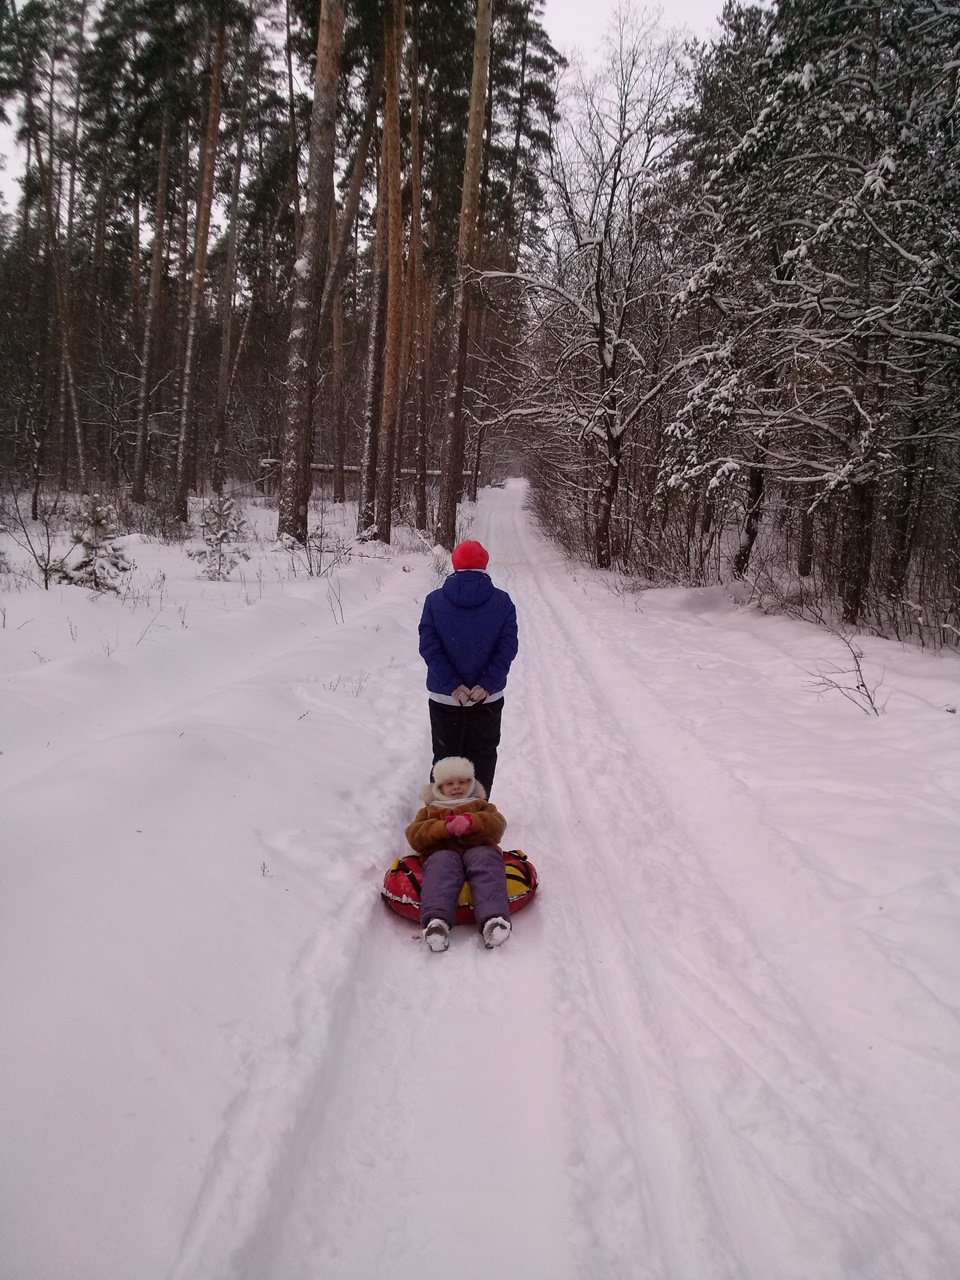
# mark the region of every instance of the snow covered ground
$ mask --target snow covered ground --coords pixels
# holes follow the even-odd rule
[[[851,662],[830,633],[741,606],[723,589],[626,592],[616,578],[572,566],[534,530],[517,483],[482,494],[470,532],[490,547],[492,576],[518,603],[522,647],[509,684],[495,801],[508,818],[507,842],[535,859],[543,887],[502,950],[486,953],[473,931],[458,928],[448,954],[427,954],[415,926],[386,911],[377,893],[429,769],[429,734],[415,627],[438,571],[416,543],[358,549],[325,577],[291,576],[291,558],[266,540],[229,583],[202,582],[181,548],[127,539],[137,571],[126,602],[69,587],[0,595],[0,1276],[5,1280],[757,1280],[955,1280],[960,1273],[960,725],[960,661],[862,637],[865,676],[887,706],[878,718],[823,684],[818,674]]]

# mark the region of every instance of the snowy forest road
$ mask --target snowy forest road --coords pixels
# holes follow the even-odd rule
[[[504,947],[487,952],[474,929],[456,928],[447,954],[427,953],[416,925],[386,910],[378,891],[428,774],[430,728],[415,628],[424,596],[447,571],[403,530],[390,548],[352,542],[352,511],[325,511],[328,569],[317,577],[271,537],[252,538],[246,579],[202,581],[182,546],[132,539],[138,574],[127,602],[70,588],[7,593],[0,630],[0,1027],[0,1280],[616,1280],[955,1280],[960,1273],[960,1013],[958,1009],[960,769],[957,660],[860,635],[866,678],[887,674],[888,712],[865,715],[833,689],[819,698],[809,684],[847,651],[831,632],[749,607],[728,587],[647,590],[569,561],[537,531],[519,482],[481,493],[469,532],[490,547],[490,574],[517,602],[521,648],[507,688],[494,801],[507,817],[506,845],[525,849],[540,870],[541,888]]]
[[[949,1277],[957,1243],[950,1190],[906,1153],[881,1088],[874,1094],[867,1064],[830,1041],[809,970],[791,968],[790,940],[825,909],[816,875],[782,834],[768,826],[748,791],[665,703],[645,670],[645,646],[672,640],[638,621],[635,649],[610,648],[594,626],[587,595],[558,552],[537,534],[522,506],[522,486],[488,495],[470,532],[491,550],[491,573],[518,603],[522,649],[508,688],[496,799],[508,818],[508,844],[520,843],[541,867],[543,890],[501,952],[485,953],[473,933],[459,929],[446,956],[425,955],[413,929],[378,910],[343,984],[320,1072],[275,1170],[271,1192],[233,1257],[230,1273],[245,1280],[477,1280],[494,1274],[504,1280],[911,1280]],[[873,958],[856,938],[831,960],[830,1000],[856,1002]],[[742,668],[783,661],[783,654],[736,652],[721,659]],[[176,1280],[202,1273],[189,1250]]]

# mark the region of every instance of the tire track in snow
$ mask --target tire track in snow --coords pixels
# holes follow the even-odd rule
[[[684,1184],[689,1172],[699,1166],[695,1136],[674,1085],[675,1061],[651,979],[651,964],[628,940],[638,924],[629,890],[633,868],[609,857],[618,842],[638,848],[649,842],[642,831],[626,831],[613,815],[625,806],[640,810],[647,801],[634,796],[630,746],[618,723],[578,686],[583,654],[572,645],[563,622],[533,578],[514,593],[522,605],[525,660],[521,716],[533,728],[532,774],[545,784],[541,820],[542,842],[550,852],[549,911],[557,921],[550,940],[558,996],[559,1032],[567,1042],[568,1122],[581,1217],[578,1275],[613,1279],[628,1274],[642,1280],[730,1278],[741,1275],[739,1260],[702,1187]],[[632,780],[608,805],[599,802],[578,771],[599,766],[615,778]],[[545,761],[570,763],[577,738],[576,771],[561,778]],[[523,546],[522,528],[500,542]],[[570,697],[558,698],[550,686],[566,689]]]
[[[245,1256],[268,1245],[307,1161],[309,1143],[342,1060],[339,1044],[355,1023],[357,994],[365,968],[364,946],[379,915],[379,887],[384,853],[380,827],[397,823],[415,783],[414,743],[422,736],[409,717],[411,685],[420,677],[412,663],[401,666],[388,654],[393,642],[384,638],[382,666],[363,672],[366,681],[380,686],[377,695],[383,762],[404,762],[370,801],[370,825],[366,833],[337,813],[327,817],[322,847],[300,848],[295,834],[283,832],[272,841],[277,856],[311,870],[324,884],[328,910],[338,923],[334,936],[318,933],[305,945],[288,975],[288,992],[294,1023],[284,1040],[267,1044],[244,1064],[246,1073],[223,1116],[219,1139],[209,1151],[189,1220],[185,1223],[178,1252],[167,1272],[168,1280],[222,1280],[235,1275],[280,1277],[278,1270],[238,1270]],[[253,665],[245,676],[269,667],[282,668],[285,658],[330,643],[328,637],[308,642],[303,639]],[[343,636],[366,631],[371,614],[382,606],[382,600],[352,611],[333,639],[347,652]],[[286,678],[297,700],[309,707],[318,701],[299,673]],[[393,589],[407,594],[411,583],[397,576]],[[328,843],[338,856],[329,858]]]
[[[419,666],[415,682],[399,678],[382,724],[383,740],[407,753],[407,763],[378,780],[368,836],[354,852],[357,860],[376,859],[377,882],[343,897],[342,949],[334,954],[321,936],[306,950],[291,977],[299,1019],[287,1042],[267,1048],[227,1116],[169,1280],[317,1280],[447,1280],[454,1257],[458,1280],[487,1280],[491,1252],[469,1245],[477,1218],[496,1223],[496,1273],[505,1280],[527,1280],[537,1274],[572,1280],[561,1224],[568,1220],[558,1106],[550,1086],[552,1042],[547,1038],[519,1088],[510,1050],[525,1039],[549,980],[532,910],[531,929],[502,953],[487,953],[473,930],[457,930],[448,956],[426,955],[416,926],[388,913],[379,901],[379,876],[401,839],[430,760],[428,723]],[[440,1218],[424,1231],[433,1205],[440,1205]]]
[[[553,1138],[561,1111],[554,1105],[546,1079],[536,1087],[537,1063],[512,1061],[511,1050],[528,1031],[541,985],[534,976],[542,954],[535,939],[512,959],[485,952],[473,930],[458,929],[447,956],[425,954],[416,925],[398,920],[377,903],[369,906],[336,1030],[317,1069],[318,1082],[272,1178],[273,1193],[224,1274],[248,1280],[357,1280],[448,1280],[487,1280],[495,1257],[496,1275],[513,1280],[544,1274],[556,1280],[572,1277],[557,1230],[570,1211],[556,1212],[557,1189],[541,1183],[555,1177],[561,1153]],[[531,1080],[516,1080],[530,1068]]]
[[[587,1105],[572,1133],[584,1207],[582,1275],[681,1277],[824,1277],[865,1274],[909,1280],[934,1265],[949,1275],[949,1254],[913,1207],[910,1190],[877,1124],[862,1111],[853,1081],[845,1081],[777,973],[761,956],[742,910],[720,886],[696,848],[712,846],[703,825],[684,832],[674,807],[689,798],[689,784],[671,806],[658,782],[646,735],[633,727],[650,707],[649,693],[614,657],[598,679],[589,668],[594,652],[586,627],[542,563],[543,557],[516,506],[495,507],[487,538],[514,561],[507,584],[520,604],[525,649],[523,707],[544,761],[565,758],[562,744],[580,741],[573,776],[557,783],[555,770],[540,769],[550,788],[545,814],[559,813],[551,842],[570,862],[555,868],[551,910],[563,913],[553,945],[571,1026],[571,1095]],[[737,840],[760,851],[774,842],[752,813],[732,778],[722,777],[691,740],[682,742],[689,774],[698,771],[717,815],[712,844],[728,853],[734,829],[723,826],[735,812]],[[576,830],[592,834],[592,847],[569,841]],[[611,679],[618,681],[618,701],[607,691]],[[588,1261],[604,1258],[603,1273]],[[571,959],[583,952],[593,965]]]
[[[523,918],[530,927],[500,953],[485,952],[474,930],[458,928],[446,956],[425,953],[416,924],[397,919],[377,902],[369,905],[349,978],[350,992],[317,1074],[321,1079],[273,1176],[273,1194],[224,1274],[243,1280],[358,1280],[485,1280],[492,1273],[505,1280],[527,1280],[538,1275],[572,1280],[564,1228],[570,1217],[560,1133],[562,1108],[550,1082],[553,1041],[539,1036],[547,966],[533,908]],[[405,798],[418,789],[420,769],[412,770]]]

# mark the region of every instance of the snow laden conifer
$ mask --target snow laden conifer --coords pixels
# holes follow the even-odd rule
[[[249,559],[249,553],[239,544],[246,535],[246,523],[233,498],[224,493],[205,506],[201,519],[204,547],[187,551],[188,556],[200,562],[200,576],[213,581],[225,580],[240,561]]]
[[[958,30],[955,7],[919,2],[859,7],[836,0],[783,0],[767,9],[726,7],[720,37],[697,65],[696,100],[683,142],[701,234],[687,285],[675,301],[678,320],[700,345],[702,361],[690,364],[672,446],[661,457],[661,480],[705,510],[720,490],[740,527],[731,569],[745,573],[761,519],[781,565],[817,582],[852,627],[871,617],[890,629],[909,628],[913,613],[935,614],[952,624],[956,613],[953,563],[942,552],[955,540],[957,467],[956,358],[959,328],[956,292],[960,242],[956,233],[960,136],[956,126]],[[717,417],[715,388],[704,384],[701,368],[725,350],[737,379],[728,411]]]
[[[134,568],[117,541],[119,534],[116,508],[99,494],[91,494],[82,498],[76,512],[74,531],[75,546],[80,548],[80,558],[73,564],[64,563],[57,575],[60,581],[98,591],[118,591],[121,580]]]

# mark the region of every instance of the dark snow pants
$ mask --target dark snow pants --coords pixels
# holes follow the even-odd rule
[[[498,916],[509,919],[509,902],[505,869],[502,854],[492,846],[473,846],[463,850],[441,849],[430,854],[423,866],[420,919],[423,926],[438,917],[453,926],[458,898],[465,879],[469,879],[473,896],[476,920],[480,930],[489,919]]]
[[[492,788],[500,739],[503,698],[467,707],[454,706],[429,700],[433,753],[433,762],[449,756],[461,756],[473,761],[476,776],[489,797]]]

